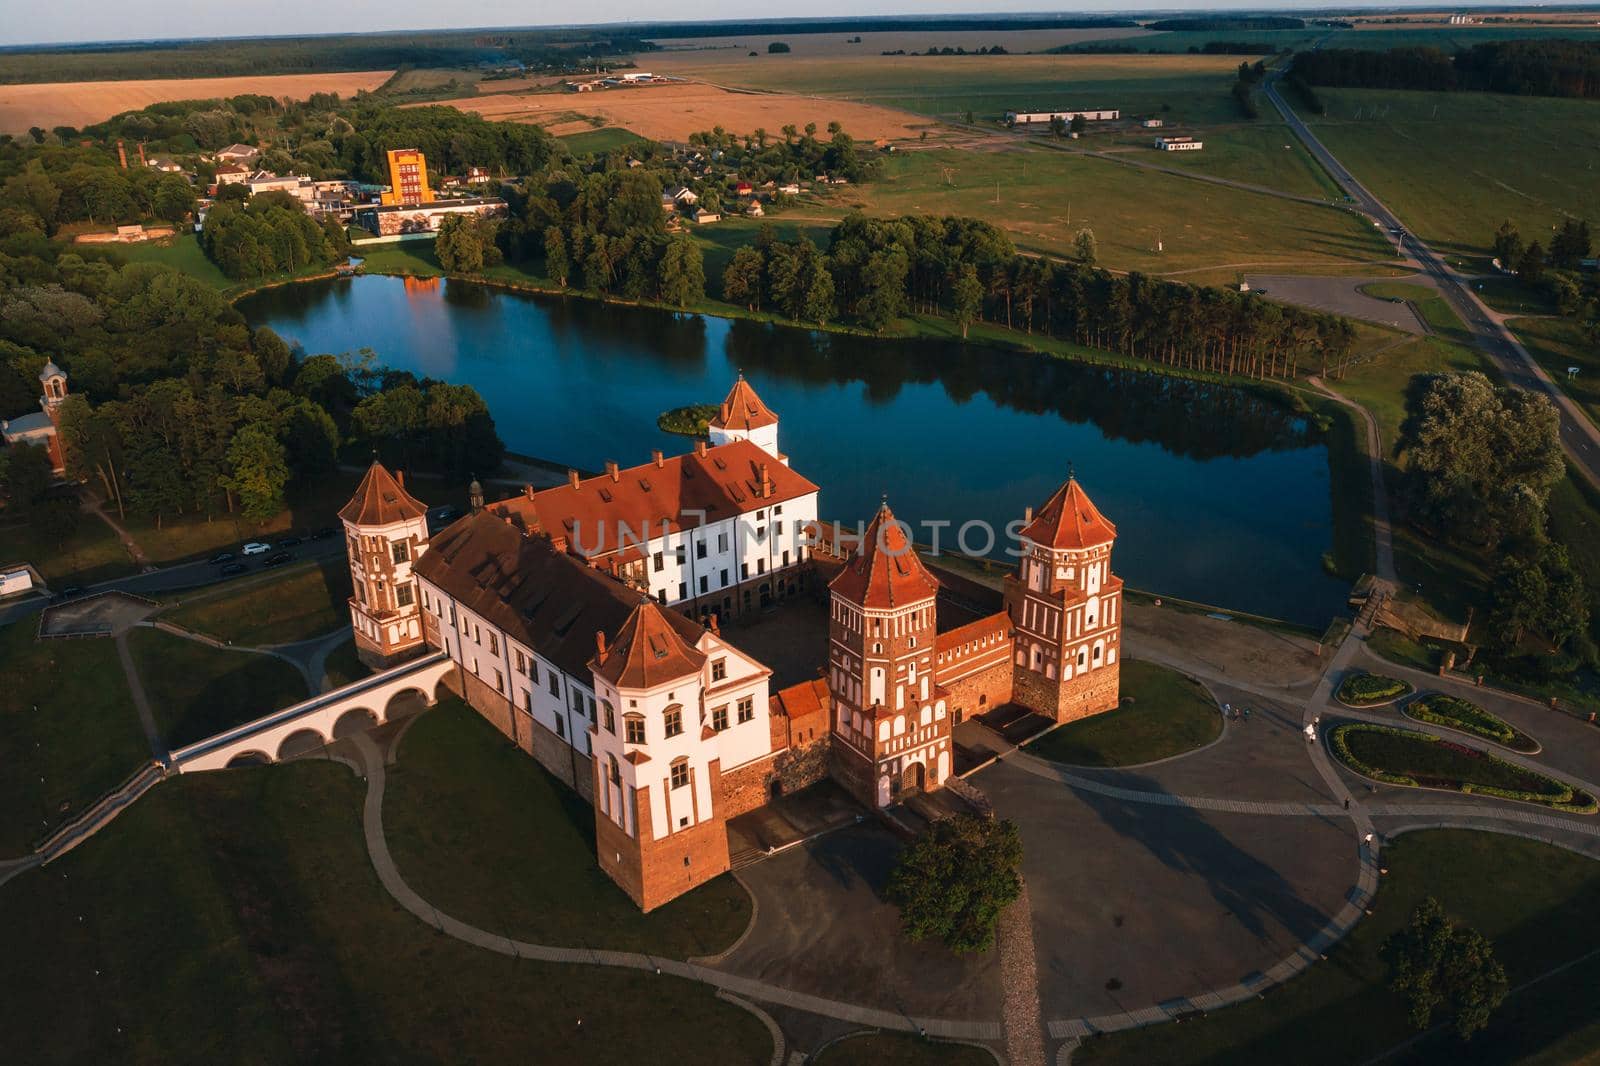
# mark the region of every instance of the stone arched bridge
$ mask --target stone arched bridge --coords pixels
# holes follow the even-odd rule
[[[441,684],[456,666],[444,652],[436,652],[311,698],[171,752],[172,767],[179,772],[218,770],[232,766],[278,761],[387,722],[392,717],[415,708],[417,701],[432,706]]]

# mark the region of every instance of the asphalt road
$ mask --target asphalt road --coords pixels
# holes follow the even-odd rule
[[[1405,229],[1402,221],[1371,193],[1324,146],[1279,95],[1277,84],[1282,72],[1274,72],[1264,83],[1264,91],[1291,130],[1354,202],[1354,207],[1388,231],[1401,253],[1414,260],[1469,329],[1475,345],[1497,366],[1507,384],[1547,395],[1556,406],[1560,417],[1560,440],[1570,460],[1595,487],[1600,488],[1600,431],[1571,399],[1541,369],[1526,350],[1480,300],[1467,281],[1460,277],[1427,245]]]

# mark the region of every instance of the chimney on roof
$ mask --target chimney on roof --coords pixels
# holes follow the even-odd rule
[[[664,456],[662,450],[657,449],[652,451],[652,457],[654,464],[657,468],[664,468]]]
[[[531,501],[534,499],[535,492],[534,487],[530,484],[525,484],[524,489],[525,498]]]
[[[695,453],[697,456],[704,457],[707,453],[707,445],[705,440],[697,440],[695,443]]]
[[[1025,524],[1032,522],[1033,516],[1033,508],[1029,506],[1025,508],[1023,520]]]
[[[772,486],[769,476],[768,465],[765,461],[759,464],[759,488],[758,493],[760,497],[765,497],[771,494]]]
[[[568,473],[569,486],[575,489],[579,487],[580,481],[580,476],[578,470],[569,468]]]
[[[712,633],[720,636],[718,615],[714,612],[709,615],[708,626]]]
[[[605,471],[614,483],[620,481],[619,465],[616,461],[605,461]]]
[[[597,661],[602,665],[604,664],[608,655],[605,636],[603,631],[597,630],[595,634],[595,638],[597,649]]]
[[[404,470],[396,470],[396,478],[399,486],[403,491],[404,487]]]

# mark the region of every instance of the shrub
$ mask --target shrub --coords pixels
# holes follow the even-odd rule
[[[1343,702],[1354,705],[1365,705],[1390,701],[1413,691],[1413,686],[1402,680],[1374,674],[1358,673],[1345,677],[1338,690],[1337,698]]]
[[[1516,731],[1507,723],[1472,702],[1456,697],[1441,694],[1429,696],[1412,702],[1405,710],[1408,715],[1424,722],[1462,730],[1510,746],[1516,738]]]

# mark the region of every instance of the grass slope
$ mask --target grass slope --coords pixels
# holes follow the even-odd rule
[[[1518,338],[1541,366],[1585,411],[1591,420],[1600,422],[1600,346],[1591,343],[1584,337],[1582,327],[1574,320],[1563,318],[1517,318],[1508,323]],[[1569,376],[1568,368],[1577,368],[1577,376]]]
[[[1223,726],[1218,706],[1201,685],[1166,667],[1135,660],[1124,660],[1121,669],[1122,697],[1133,700],[1118,709],[1054,729],[1029,746],[1030,753],[1060,762],[1079,765],[1115,767],[1145,763],[1195,749],[1217,738]]]
[[[1074,1055],[1075,1066],[1160,1063],[1170,1066],[1295,1063],[1316,1066],[1362,1062],[1414,1035],[1400,1001],[1387,990],[1378,950],[1384,939],[1403,924],[1423,897],[1435,895],[1452,916],[1490,937],[1514,987],[1600,946],[1600,867],[1588,859],[1541,843],[1466,831],[1431,831],[1402,837],[1384,851],[1387,873],[1373,913],[1304,975],[1267,994],[1264,1000],[1215,1012],[1206,1017],[1092,1040]],[[1447,1034],[1426,1039],[1399,1062],[1504,1063],[1518,1060],[1593,1022],[1588,989],[1600,972],[1600,960],[1591,960],[1555,979],[1509,999],[1487,1029],[1464,1046]]]
[[[35,619],[28,619],[0,629],[0,662],[4,663],[5,684],[0,686],[0,763],[8,768],[0,777],[0,859],[19,856],[52,828],[76,815],[98,797],[113,788],[151,757],[111,639],[37,640]]]
[[[687,957],[715,953],[729,946],[748,925],[751,909],[749,897],[730,875],[716,879],[645,915],[599,868],[594,854],[594,810],[459,700],[445,700],[419,720],[407,734],[385,798],[385,825],[394,859],[410,885],[446,914],[519,939]]]
[[[29,872],[0,889],[0,932],[15,979],[0,1000],[0,1025],[30,1063],[557,1062],[579,1064],[660,1061],[765,1062],[771,1043],[759,1020],[687,982],[647,974],[516,961],[447,939],[395,905],[382,890],[366,856],[360,830],[361,783],[341,766],[318,762],[215,774],[187,775],[162,784],[103,832],[48,870]],[[649,1025],[640,1024],[641,1004],[649,1006]]]
[[[195,593],[184,598],[180,607],[163,614],[164,620],[242,647],[294,642],[322,636],[349,622],[348,600],[351,595],[351,577],[348,562],[340,558],[288,571],[268,572],[266,578]]]
[[[300,673],[286,662],[263,654],[219,649],[153,629],[136,629],[127,638],[163,738],[175,749],[307,698],[308,692]]]

